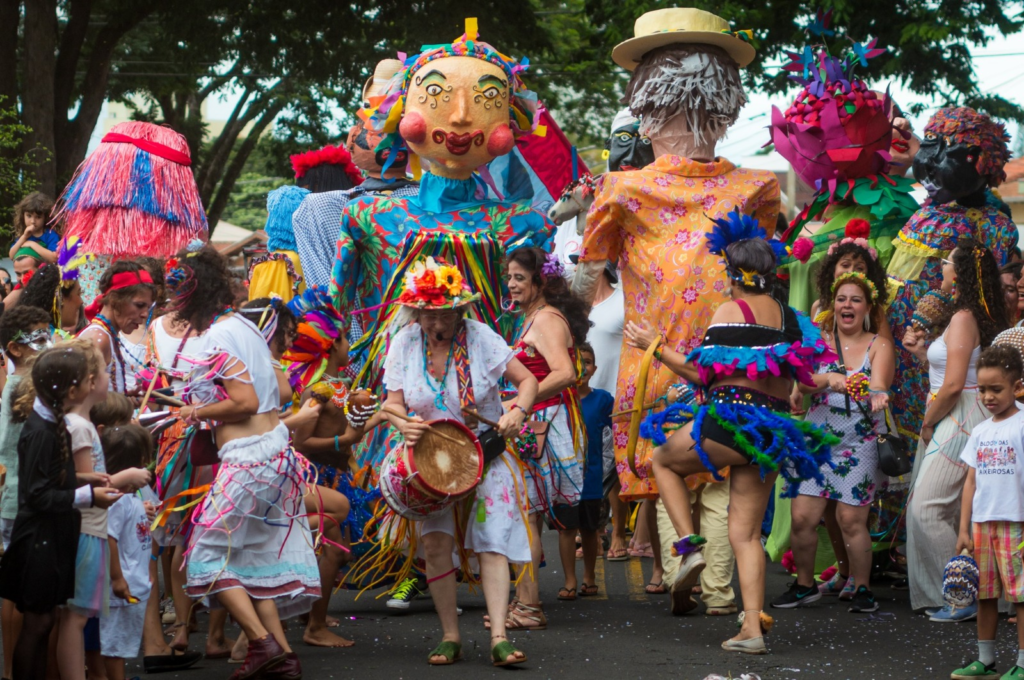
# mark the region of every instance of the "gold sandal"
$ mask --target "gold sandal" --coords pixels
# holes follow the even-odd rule
[[[541,630],[545,630],[547,626],[547,619],[540,605],[533,607],[517,601],[514,609],[510,611],[506,619],[506,630],[525,630],[530,631]]]

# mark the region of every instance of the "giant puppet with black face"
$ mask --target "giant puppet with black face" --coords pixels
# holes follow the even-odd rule
[[[427,160],[428,169],[422,173],[419,195],[404,198],[368,196],[351,201],[344,212],[330,289],[338,308],[358,312],[366,332],[364,343],[389,321],[389,308],[375,309],[397,295],[405,269],[417,257],[433,255],[458,265],[472,288],[483,296],[478,315],[491,326],[502,316],[500,262],[504,253],[522,246],[548,247],[554,226],[528,202],[489,199],[482,183],[473,178],[477,169],[512,150],[517,136],[533,132],[538,112],[537,96],[527,89],[520,77],[526,66],[478,39],[475,19],[466,20],[466,33],[450,44],[424,46],[423,51],[406,59],[401,69],[361,113],[368,128],[384,135],[376,150],[408,151],[410,172],[420,175],[420,158]]]
[[[913,161],[914,176],[928,192],[928,200],[907,222],[894,241],[894,253],[887,269],[891,282],[899,288],[887,312],[898,350],[899,388],[893,392],[892,409],[901,431],[916,440],[924,417],[928,387],[927,371],[901,344],[918,302],[927,291],[940,289],[942,264],[961,237],[970,236],[992,251],[1000,267],[1007,263],[1018,240],[1017,228],[991,190],[1006,178],[1004,167],[1009,158],[1008,136],[1003,125],[968,107],[938,109],[926,125],[920,147]]]
[[[757,219],[770,236],[774,229],[780,203],[779,185],[773,173],[739,168],[715,154],[716,143],[723,138],[746,102],[739,69],[754,60],[755,52],[749,41],[749,31],[733,32],[724,19],[696,8],[670,8],[648,12],[635,21],[635,37],[618,45],[611,54],[614,62],[633,73],[623,101],[640,121],[638,134],[648,136],[656,159],[644,168],[606,174],[599,182],[588,218],[573,288],[589,301],[608,261],[619,262],[627,322],[656,327],[667,346],[684,353],[699,345],[716,309],[727,300],[725,268],[719,257],[710,253],[704,239],[713,221],[736,209]],[[614,423],[616,461],[623,498],[651,498],[658,492],[651,471],[652,443],[637,439],[642,407],[664,395],[677,378],[668,368],[654,362],[648,375],[644,368],[644,351],[623,346],[616,389],[617,411],[637,407],[632,419],[621,418]]]

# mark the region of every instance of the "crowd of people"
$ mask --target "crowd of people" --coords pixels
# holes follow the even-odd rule
[[[184,140],[158,125],[127,123],[106,135],[58,200],[32,193],[17,206],[1,321],[0,461],[7,473],[0,506],[3,678],[125,678],[125,660],[141,656],[147,673],[187,669],[204,655],[189,649],[198,607],[210,609],[204,656],[239,663],[231,678],[302,678],[302,662],[285,635],[285,621],[301,617],[306,645],[350,647],[327,610],[335,587],[386,591],[394,611],[429,592],[442,634],[426,662],[446,666],[461,660],[459,582],[481,585],[495,667],[529,662],[511,635],[564,624],[543,603],[598,596],[597,559],[654,558],[649,595],[669,594],[671,614],[684,615],[704,603],[707,616],[739,615],[739,631],[721,646],[732,653],[766,654],[773,609],[795,609],[832,595],[857,614],[879,610],[872,581],[881,571],[904,569],[911,605],[937,623],[978,619],[978,658],[951,676],[1024,678],[1024,646],[1008,674],[997,672],[994,645],[1001,595],[1024,615],[1018,551],[1024,536],[1024,426],[1015,398],[1024,392],[1024,276],[1009,212],[992,191],[1006,156],[1003,129],[970,109],[942,109],[920,138],[856,78],[837,86],[850,63],[829,57],[813,95],[772,120],[779,151],[800,147],[802,130],[843,91],[842,112],[882,116],[889,132],[861,175],[847,168],[848,193],[826,184],[790,226],[779,220],[780,190],[773,174],[738,168],[714,151],[745,102],[739,71],[756,56],[749,40],[707,11],[673,8],[646,13],[612,58],[631,73],[624,110],[611,123],[607,173],[592,178],[522,79],[523,65],[479,39],[472,19],[460,39],[377,65],[346,143],[292,157],[297,181],[268,195],[267,248],[238,269],[209,243]],[[785,592],[766,592],[767,545],[791,548],[794,580]],[[544,527],[555,531],[563,583],[556,593],[541,593]],[[909,167],[932,194],[922,209],[907,196]],[[969,576],[951,582],[946,563],[962,553]],[[126,252],[144,231],[143,256]],[[229,615],[241,635],[226,636]]]

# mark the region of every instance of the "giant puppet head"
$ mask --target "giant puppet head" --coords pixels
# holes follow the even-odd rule
[[[381,144],[387,140],[385,134],[373,128],[369,121],[360,118],[350,130],[346,145],[355,165],[370,177],[392,176],[403,177],[405,173],[409,158],[407,149],[401,144]],[[391,79],[404,68],[403,63],[395,59],[384,59],[377,63],[373,74],[364,84],[362,110],[368,112],[372,109],[371,99],[378,101]]]
[[[365,113],[370,127],[387,135],[379,148],[399,148],[403,141],[411,152],[429,160],[431,173],[456,179],[468,179],[475,169],[512,150],[516,135],[527,134],[534,128],[537,111],[536,95],[525,88],[520,76],[527,66],[502,54],[486,43],[477,40],[476,19],[466,19],[466,33],[452,44],[425,46],[422,52],[405,60],[404,69],[392,79],[382,96],[370,99],[372,107]]]
[[[656,155],[671,153],[692,157],[694,152],[713,155],[714,146],[736,120],[746,100],[738,69],[749,64],[755,56],[748,31],[733,32],[725,20],[711,13],[691,8],[668,8],[645,13],[635,21],[635,37],[618,44],[611,55],[619,66],[633,72],[623,100],[641,121],[639,133],[650,138]]]
[[[655,161],[650,138],[639,132],[640,121],[632,115],[627,108],[618,112],[613,120],[604,155],[608,165],[608,172],[615,172],[641,169]]]
[[[997,187],[1005,178],[1004,166],[1010,157],[1008,145],[1009,138],[1003,125],[968,107],[939,109],[926,125],[920,148],[913,162],[914,176],[926,189],[934,203],[943,204],[959,200],[981,191],[987,186]]]
[[[792,62],[783,69],[795,72],[790,78],[804,87],[784,113],[773,106],[771,136],[778,152],[791,163],[798,177],[819,191],[826,183],[871,176],[889,172],[891,159],[890,149],[896,136],[902,137],[901,133],[894,134],[891,101],[887,95],[873,92],[864,81],[854,76],[855,67],[868,64],[868,60],[885,52],[872,41],[865,46],[855,42],[854,48],[840,58],[831,55],[827,47],[821,46],[816,53],[807,45],[801,53],[789,53]]]

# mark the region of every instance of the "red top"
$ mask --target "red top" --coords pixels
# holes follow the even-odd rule
[[[551,372],[550,366],[542,354],[532,347],[526,344],[524,339],[532,325],[532,321],[530,326],[525,329],[512,348],[517,351],[515,356],[531,373],[540,384]],[[563,392],[536,403],[533,407],[534,411],[561,404]],[[571,359],[575,362],[575,347],[567,348]]]

